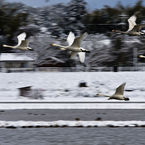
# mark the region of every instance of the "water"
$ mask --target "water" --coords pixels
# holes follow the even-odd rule
[[[126,127],[112,128],[106,127],[102,127],[94,128],[96,127],[92,128],[27,128],[7,129],[0,129],[0,145],[143,145],[145,144],[145,140],[144,136],[145,132],[145,129],[140,127]]]
[[[19,109],[15,110],[0,110],[0,120],[7,121],[16,121],[20,120],[31,121],[47,121],[66,120],[72,120],[72,121],[79,117],[80,120],[89,121],[93,121],[98,118],[101,118],[102,120],[103,121],[108,120],[121,121],[138,120],[145,121],[145,110],[143,109],[29,109],[24,110],[26,109],[20,110],[22,109]]]
[[[0,145],[145,145],[145,127],[120,127],[116,128],[108,127],[86,127],[82,128],[72,127],[59,127],[53,128],[18,128],[12,129],[4,128],[0,128]],[[57,110],[53,109],[39,110],[32,109],[30,110],[0,110],[0,120],[15,121],[21,120],[30,121],[45,121],[68,120],[75,120],[77,117],[81,120],[85,120],[87,121],[92,120],[92,121],[100,117],[102,121],[109,120],[119,121],[140,120],[145,121],[145,110],[136,110],[132,109],[110,110],[105,109],[101,110],[79,110],[75,109],[69,110]]]

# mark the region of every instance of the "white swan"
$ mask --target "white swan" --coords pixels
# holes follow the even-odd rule
[[[109,97],[109,99],[107,100],[114,99],[120,100],[124,100],[128,101],[130,99],[126,97],[124,97],[124,88],[126,83],[124,83],[120,85],[116,90],[115,94],[114,94],[111,96],[97,93],[99,94],[96,95],[99,95]]]
[[[23,51],[30,50],[32,51],[33,49],[29,47],[28,47],[30,40],[25,40],[26,36],[26,33],[25,32],[21,33],[21,34],[17,36],[18,40],[18,44],[15,46],[5,45],[4,43],[3,47],[7,47],[15,49],[18,49]]]
[[[141,58],[145,58],[145,56],[141,55],[138,56]]]
[[[138,18],[134,15],[132,16],[128,19],[128,21],[129,27],[127,31],[123,32],[123,31],[116,30],[112,30],[112,31],[121,33],[126,34],[133,36],[138,36],[143,34],[145,33],[140,32],[141,28],[145,27],[145,24],[136,24],[136,19]]]
[[[74,33],[70,32],[67,38],[67,41],[69,45],[68,46],[64,46],[56,44],[52,44],[52,46],[57,46],[62,48],[59,49],[64,50],[68,50],[72,51],[71,53],[71,57],[69,58],[73,59],[74,59],[74,58],[77,54],[78,52],[79,57],[81,62],[84,63],[85,59],[85,52],[90,52],[90,51],[83,48],[81,46],[83,39],[84,39],[86,38],[88,34],[86,33],[85,33],[79,37],[77,38],[75,38]]]

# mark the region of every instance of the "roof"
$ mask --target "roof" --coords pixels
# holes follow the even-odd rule
[[[18,53],[1,53],[0,56],[0,61],[34,61],[34,58],[32,58],[32,54]]]
[[[51,57],[49,57],[46,59],[36,64],[37,66],[42,67],[51,67],[55,66],[56,67],[61,67],[64,63],[65,65],[65,62],[57,58],[53,57],[49,56]]]

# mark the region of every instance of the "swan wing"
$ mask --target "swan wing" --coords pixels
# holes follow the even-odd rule
[[[136,24],[136,22],[135,22],[137,18],[134,14],[133,16],[131,16],[128,20],[129,25],[129,29],[126,31],[129,31],[133,29]]]
[[[25,32],[21,33],[21,34],[17,36],[18,40],[18,45],[16,46],[19,46],[20,45],[22,40],[25,40],[26,36],[26,33]]]
[[[83,39],[84,39],[89,35],[85,32],[84,34],[79,37],[78,36],[75,40],[74,38],[74,41],[72,45],[72,47],[80,47],[82,43]]]
[[[120,85],[116,90],[115,94],[113,95],[123,95],[124,93],[124,88],[126,84],[127,83],[124,83]]]
[[[18,46],[21,47],[28,47],[28,45],[30,41],[31,40],[22,40],[20,45]]]
[[[77,54],[77,52],[72,51],[71,53],[71,57],[69,58],[74,59]]]
[[[74,33],[70,32],[67,38],[67,43],[68,41],[69,46],[73,44],[75,37]]]
[[[140,32],[141,28],[145,27],[145,24],[138,24],[134,26],[134,28],[130,31],[139,32]]]
[[[80,61],[80,62],[84,63],[85,59],[85,52],[80,52],[78,53]]]

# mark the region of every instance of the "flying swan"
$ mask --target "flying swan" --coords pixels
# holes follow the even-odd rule
[[[21,33],[21,34],[17,36],[18,40],[18,44],[15,46],[5,45],[4,43],[3,47],[7,47],[15,49],[18,49],[24,51],[30,50],[30,51],[34,50],[32,48],[28,47],[30,40],[26,39],[28,40],[25,40],[26,36],[26,33],[25,32]]]
[[[124,83],[120,85],[116,90],[115,94],[112,95],[112,96],[101,94],[98,93],[97,95],[109,97],[108,101],[109,100],[112,99],[123,100],[127,101],[130,99],[126,97],[124,97],[124,88],[126,84],[127,83]]]
[[[80,61],[80,62],[84,63],[85,59],[85,52],[90,52],[90,51],[83,48],[81,46],[83,39],[84,39],[86,38],[88,34],[86,33],[85,33],[79,37],[75,38],[74,33],[70,32],[67,38],[67,41],[69,45],[68,46],[64,46],[56,44],[52,44],[52,46],[57,46],[62,48],[59,49],[64,50],[68,50],[72,51],[71,53],[71,57],[69,58],[74,59],[74,58],[78,53]]]
[[[139,36],[145,33],[140,32],[141,28],[145,27],[145,24],[136,24],[136,19],[138,18],[134,15],[132,16],[128,19],[128,21],[129,27],[127,31],[123,32],[125,31],[113,30],[112,31],[121,33],[130,35],[131,36]]]

